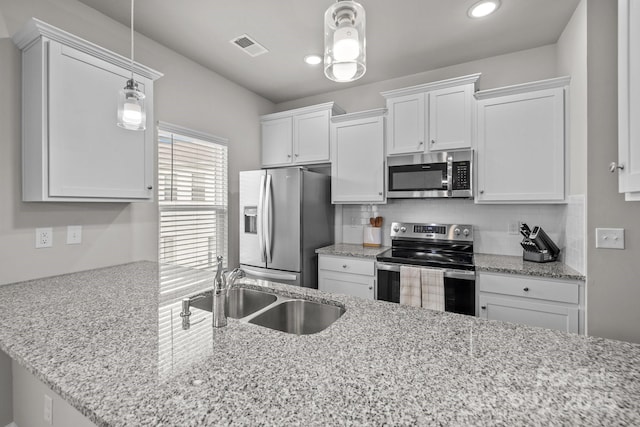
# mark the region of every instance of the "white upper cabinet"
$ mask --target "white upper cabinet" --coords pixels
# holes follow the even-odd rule
[[[421,152],[425,150],[425,94],[419,93],[395,97],[387,99],[388,118],[387,119],[387,154],[397,154]]]
[[[473,144],[473,96],[480,73],[467,76],[384,92],[380,93],[386,98],[388,112],[387,127],[387,155],[422,153],[432,151],[472,148]]]
[[[154,161],[153,80],[161,76],[157,71],[135,64],[135,78],[146,97],[147,130],[143,131],[130,131],[117,127],[117,95],[130,77],[129,60],[33,18],[23,30],[14,36],[14,41],[22,51],[23,77],[23,156],[23,201],[35,201],[126,202],[153,199]]]
[[[292,163],[293,143],[293,129],[292,125],[293,121],[292,117],[284,117],[276,119],[264,120],[261,122],[262,142],[262,166],[286,165]]]
[[[619,193],[625,193],[626,200],[640,201],[640,4],[633,0],[619,0],[618,7],[618,74],[618,113],[619,117],[618,146],[618,163],[612,166],[612,172],[618,171],[619,177]]]
[[[261,117],[262,144],[262,167],[270,167],[327,163],[331,161],[329,128],[332,115],[344,114],[344,110],[332,102],[313,106],[266,115]]]
[[[352,203],[356,204],[369,203],[384,203],[386,199],[384,191],[385,175],[384,132],[384,119],[385,109],[374,110],[334,117],[331,126],[331,148],[333,155],[331,166],[332,186],[332,202],[337,204],[342,203]]]
[[[554,79],[508,87],[477,92],[477,186],[478,192],[476,202],[515,202],[519,203],[538,202],[551,203],[565,201],[565,95],[569,82],[568,76]]]

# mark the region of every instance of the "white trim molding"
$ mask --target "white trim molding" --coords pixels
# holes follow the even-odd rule
[[[379,93],[385,98],[391,98],[408,95],[420,93],[468,84],[476,84],[482,73],[476,73],[474,74],[438,81],[414,86],[398,89],[381,92]]]
[[[33,17],[24,27],[13,35],[12,39],[18,48],[23,50],[41,37],[56,41],[60,43],[74,48],[80,51],[108,62],[126,70],[131,70],[131,63],[130,59],[106,49],[44,22]],[[135,62],[133,72],[138,75],[154,80],[164,75],[160,72]]]
[[[483,99],[516,94],[562,87],[568,87],[571,79],[571,76],[565,76],[543,80],[514,85],[499,88],[483,90],[476,92],[474,96],[479,100]]]

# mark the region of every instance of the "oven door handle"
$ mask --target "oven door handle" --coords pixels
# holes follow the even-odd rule
[[[444,274],[444,277],[449,278],[465,280],[475,280],[475,271],[463,270],[442,269],[434,268],[437,270],[443,270]],[[388,271],[393,272],[400,272],[400,268],[403,264],[387,263],[381,262],[377,262],[376,265],[378,270]],[[422,267],[413,265],[409,265],[412,267],[423,268],[430,268],[428,267]]]

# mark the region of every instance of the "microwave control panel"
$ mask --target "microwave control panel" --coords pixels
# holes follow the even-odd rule
[[[453,162],[452,169],[452,190],[466,190],[470,189],[470,182],[471,166],[469,161],[462,161],[458,162]]]

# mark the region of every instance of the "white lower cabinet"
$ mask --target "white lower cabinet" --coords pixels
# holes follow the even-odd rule
[[[582,334],[584,333],[584,290],[583,283],[579,281],[563,280],[506,274],[480,272],[477,277],[479,293],[479,316],[484,319],[497,320]]]
[[[374,292],[376,278],[375,261],[371,260],[351,257],[344,257],[328,255],[319,255],[318,270],[318,289],[321,291],[349,295],[372,300],[376,298]]]

